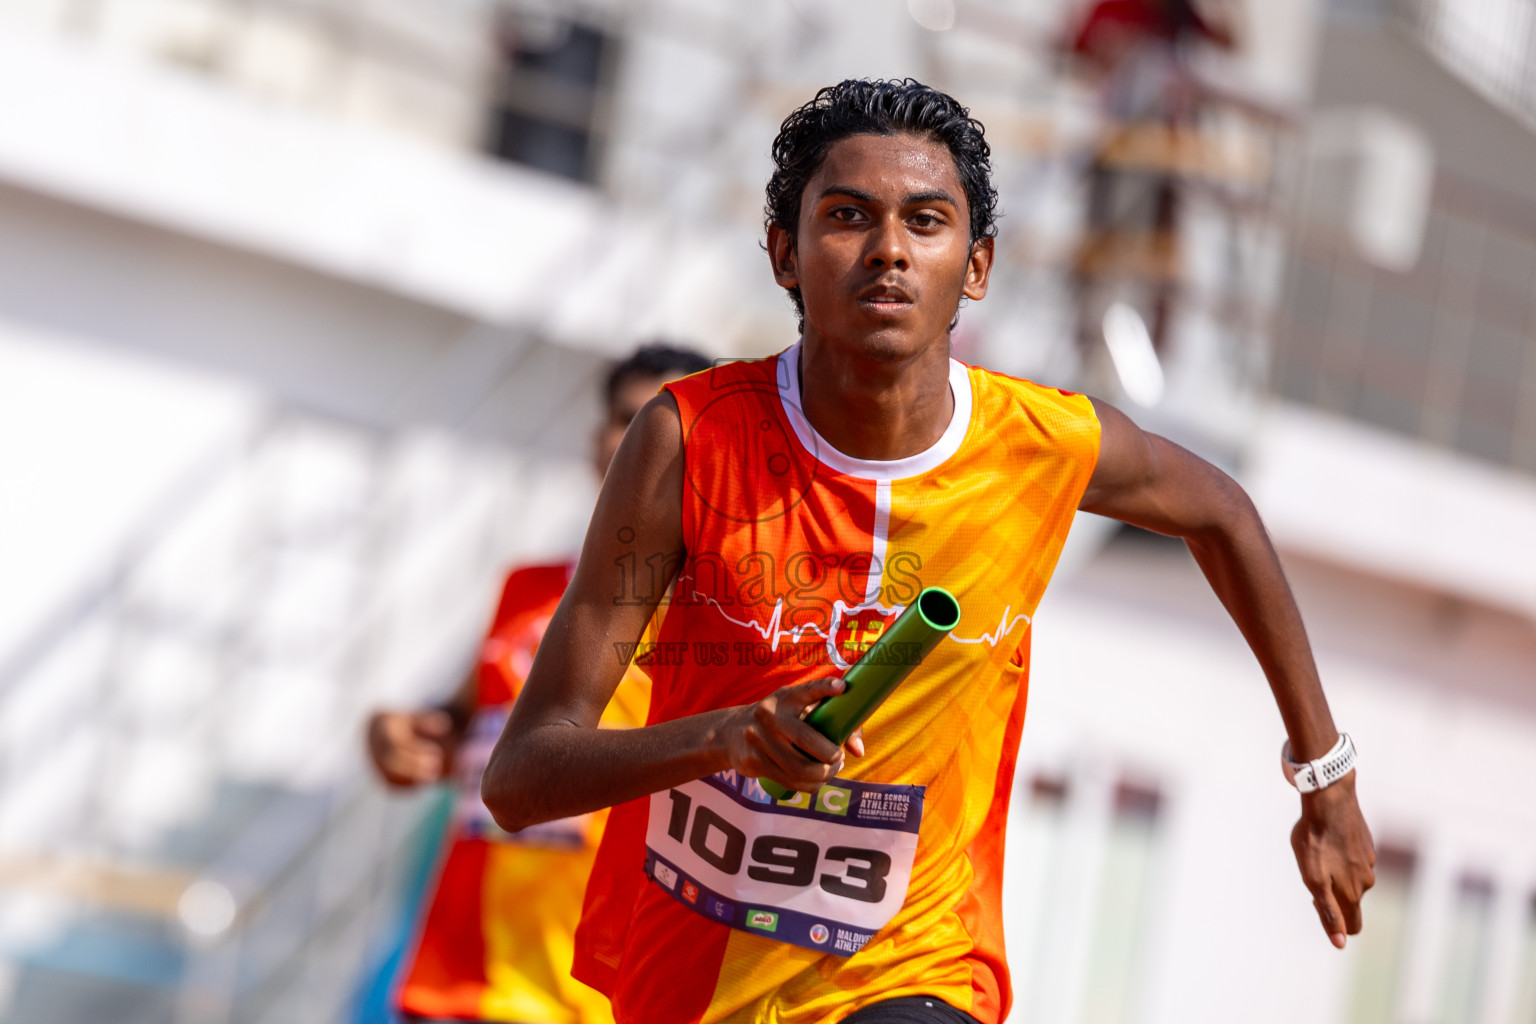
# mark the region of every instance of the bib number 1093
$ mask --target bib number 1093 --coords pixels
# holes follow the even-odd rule
[[[892,861],[890,855],[879,850],[843,845],[822,846],[811,839],[767,834],[753,837],[749,848],[747,833],[705,804],[696,808],[690,795],[674,789],[669,791],[670,808],[666,832],[670,838],[687,846],[699,859],[725,875],[738,876],[745,864],[746,876],[754,881],[803,888],[816,884],[828,894],[867,903],[879,903],[885,898]],[[818,872],[824,861],[842,864],[842,873]]]
[[[837,956],[851,956],[861,949],[900,911],[908,892],[920,830],[924,787],[834,778],[813,793],[774,799],[756,780],[728,770],[650,795],[646,823],[646,874],[672,898],[708,920],[762,937]]]

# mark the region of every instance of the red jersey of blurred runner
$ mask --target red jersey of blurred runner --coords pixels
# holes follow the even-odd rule
[[[1119,48],[1145,40],[1174,41],[1188,31],[1208,38],[1214,36],[1208,25],[1188,3],[1159,3],[1154,0],[1102,0],[1093,6],[1085,18],[1073,41],[1073,50],[1081,54],[1113,57]]]
[[[570,978],[573,933],[605,813],[548,823],[511,836],[497,828],[479,798],[479,782],[490,752],[531,665],[538,644],[569,581],[573,565],[525,567],[510,574],[480,654],[476,709],[457,754],[454,775],[459,791],[450,844],[400,999],[401,1009],[425,1017],[546,1024],[608,1024],[612,1019],[606,998]],[[643,672],[630,668],[603,717],[604,727],[633,727],[644,723],[651,684]]]

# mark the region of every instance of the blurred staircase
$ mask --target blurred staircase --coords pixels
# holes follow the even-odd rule
[[[358,984],[398,919],[400,894],[440,823],[432,796],[392,797],[362,772],[362,724],[368,709],[386,703],[413,705],[446,694],[462,676],[525,516],[580,524],[587,495],[568,475],[428,430],[385,433],[307,413],[274,412],[252,430],[245,449],[217,466],[197,469],[192,490],[129,546],[116,569],[0,673],[6,739],[0,792],[0,959],[10,960],[8,1021],[54,1020],[329,1021],[344,1019]]]

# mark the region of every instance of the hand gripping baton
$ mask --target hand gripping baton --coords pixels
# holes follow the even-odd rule
[[[818,703],[805,717],[806,723],[841,747],[914,669],[959,622],[960,608],[955,597],[942,587],[926,587],[844,674],[845,691]],[[758,780],[763,789],[776,799],[785,799],[792,791],[766,777]]]

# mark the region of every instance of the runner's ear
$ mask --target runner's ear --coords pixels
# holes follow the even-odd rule
[[[994,255],[994,241],[991,237],[975,240],[971,247],[963,295],[972,300],[980,300],[986,297]]]
[[[776,282],[780,287],[788,289],[798,287],[799,283],[797,253],[793,240],[789,233],[777,224],[769,224],[766,247]]]

